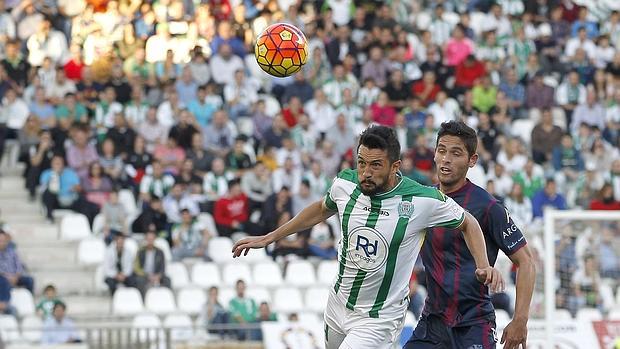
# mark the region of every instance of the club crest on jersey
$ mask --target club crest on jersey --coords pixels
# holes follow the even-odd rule
[[[403,201],[399,203],[398,207],[398,211],[399,217],[408,218],[412,216],[414,210],[414,206],[412,202],[407,201]]]

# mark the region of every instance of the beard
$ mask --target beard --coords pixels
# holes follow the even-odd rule
[[[377,185],[373,180],[363,180],[360,184],[360,190],[364,195],[368,196],[372,196],[388,191],[386,190],[387,188],[388,178],[386,177],[381,185]]]

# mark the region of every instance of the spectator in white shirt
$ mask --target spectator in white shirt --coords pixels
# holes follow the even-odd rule
[[[460,109],[458,103],[453,99],[448,97],[445,91],[440,91],[437,95],[435,102],[430,105],[428,109],[428,113],[434,115],[434,127],[439,128],[441,124],[446,121],[455,120],[459,117],[460,113]]]
[[[333,71],[333,79],[328,80],[323,86],[323,90],[332,106],[336,108],[342,105],[343,99],[344,90],[350,90],[354,95],[357,88],[357,83],[355,82],[349,81],[345,75],[344,67],[339,64],[334,66]]]
[[[67,79],[64,70],[61,68],[57,68],[55,76],[53,83],[44,85],[46,89],[46,96],[52,104],[59,104],[66,94],[71,93],[76,93],[77,90],[75,84],[72,80]]]
[[[234,81],[225,85],[224,90],[224,97],[226,102],[230,108],[229,115],[232,120],[236,120],[238,117],[250,115],[252,105],[258,100],[257,89],[246,77],[243,69],[237,69],[234,74]]]
[[[55,64],[59,64],[64,63],[64,60],[68,53],[68,46],[66,38],[61,32],[51,29],[51,24],[48,20],[44,20],[39,23],[36,33],[29,37],[27,41],[27,46],[29,54],[28,61],[32,66],[39,66],[42,64],[44,57],[50,57]]]
[[[434,44],[442,46],[447,42],[450,37],[452,31],[453,25],[444,18],[444,13],[445,11],[443,5],[439,4],[435,7],[434,19],[431,22],[429,30],[431,34],[433,42]]]
[[[146,52],[146,61],[150,63],[154,63],[165,60],[167,51],[170,49],[174,49],[171,44],[171,39],[167,23],[159,23],[156,28],[156,35],[150,37],[146,42],[145,48]]]
[[[497,158],[497,163],[501,164],[505,169],[508,174],[513,174],[523,169],[528,159],[523,153],[522,145],[518,138],[510,138],[502,150],[498,153]]]
[[[0,0],[0,54],[4,54],[4,48],[6,44],[9,40],[15,39],[16,35],[16,27],[15,22],[11,16],[11,15],[5,12],[5,5],[4,0]]]
[[[163,206],[169,221],[173,223],[181,223],[181,209],[188,209],[192,216],[196,216],[200,213],[199,204],[183,191],[184,187],[182,183],[175,183],[169,193],[163,200]]]
[[[352,124],[347,123],[346,115],[342,114],[338,114],[335,127],[331,128],[326,135],[326,139],[330,141],[334,144],[334,151],[341,157],[345,155],[348,151],[352,150],[355,146],[356,137],[352,129]]]
[[[336,114],[334,109],[329,103],[323,90],[317,89],[314,94],[314,98],[304,105],[304,109],[309,117],[315,128],[318,132],[324,134],[332,127],[333,127],[336,121]]]
[[[297,194],[301,183],[302,175],[301,170],[295,167],[293,160],[291,158],[287,158],[284,163],[284,166],[279,168],[273,172],[272,178],[273,188],[275,193],[280,192],[283,187],[287,187],[292,194]]]
[[[159,123],[165,127],[169,128],[176,124],[176,119],[184,105],[180,101],[176,90],[170,90],[167,97],[159,106],[157,110],[157,116]]]
[[[106,284],[108,285],[111,295],[114,295],[118,285],[123,284],[126,286],[131,286],[131,275],[133,271],[133,264],[135,253],[125,242],[126,236],[121,232],[116,232],[114,235],[114,240],[107,248],[105,252],[103,264],[103,270]]]
[[[579,128],[582,124],[586,124],[589,126],[595,126],[602,131],[605,127],[606,116],[604,108],[598,102],[596,98],[596,94],[592,89],[587,92],[586,102],[578,105],[575,109],[572,120],[571,127],[572,132],[576,134]]]
[[[556,91],[556,96],[555,96],[557,105],[563,108],[566,114],[568,120],[572,120],[572,114],[577,105],[586,103],[587,89],[580,82],[579,73],[576,71],[571,71],[565,80],[558,87]]]
[[[100,101],[97,105],[95,113],[95,120],[98,125],[102,125],[107,128],[112,128],[114,124],[115,115],[118,113],[122,113],[123,109],[122,105],[116,101],[116,93],[114,87],[108,86],[104,91],[100,93]]]
[[[150,153],[152,153],[157,145],[164,144],[168,136],[168,129],[165,125],[160,124],[157,116],[157,109],[154,107],[150,107],[146,114],[145,120],[139,124],[137,130],[139,135],[143,137],[146,143],[146,150]]]
[[[8,89],[5,94],[5,98],[2,102],[2,119],[6,122],[6,126],[8,129],[8,134],[15,136],[10,138],[16,138],[18,131],[22,129],[29,115],[29,109],[27,104],[22,99],[18,97],[16,91],[12,89]]]
[[[282,140],[282,148],[278,149],[276,156],[277,162],[279,166],[284,166],[285,162],[289,159],[291,159],[296,169],[302,169],[302,158],[301,153],[299,149],[297,149],[296,144],[290,136],[285,136]]]
[[[231,48],[228,44],[225,43],[220,45],[218,53],[211,57],[210,62],[210,70],[215,73],[213,76],[213,80],[217,83],[223,85],[234,83],[234,75],[237,70],[245,68],[243,61],[240,57],[234,55]]]
[[[593,59],[596,55],[596,46],[587,36],[587,32],[585,27],[581,27],[578,31],[578,35],[568,40],[566,44],[565,51],[565,59],[568,59],[574,56],[578,48],[581,48],[586,51],[586,53],[589,59]]]
[[[607,64],[611,62],[616,52],[616,49],[610,45],[610,41],[609,36],[603,35],[598,38],[597,43],[596,49],[593,57],[592,58],[594,62],[595,67],[601,69],[606,68]]]
[[[513,182],[511,175],[506,171],[502,163],[497,162],[491,170],[490,168],[486,179],[494,182],[495,189],[495,193],[500,196],[503,197],[510,193],[512,188]]]
[[[342,114],[346,117],[346,123],[351,126],[358,122],[362,120],[363,111],[361,107],[355,103],[355,100],[352,91],[349,89],[344,89],[342,95],[342,103],[336,110],[337,115]]]

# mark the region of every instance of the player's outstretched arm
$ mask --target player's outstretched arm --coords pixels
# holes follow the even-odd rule
[[[463,233],[464,239],[469,250],[474,258],[476,265],[476,276],[480,282],[482,282],[490,287],[491,291],[496,292],[501,292],[504,288],[504,282],[500,272],[496,269],[490,266],[487,254],[485,241],[483,233],[476,219],[469,213],[465,211],[465,218],[459,228]]]
[[[289,221],[275,230],[263,236],[255,237],[250,237],[242,239],[236,242],[233,247],[233,257],[238,257],[242,255],[247,255],[250,249],[262,248],[291,234],[308,229],[332,216],[336,212],[327,208],[323,200],[321,200],[309,205],[305,208]]]
[[[518,268],[516,282],[516,298],[515,311],[513,319],[504,330],[501,341],[505,349],[517,349],[521,345],[522,349],[526,349],[527,333],[527,323],[529,316],[530,305],[534,288],[536,275],[536,271],[531,252],[527,244],[508,257]]]

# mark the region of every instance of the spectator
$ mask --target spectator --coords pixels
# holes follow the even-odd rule
[[[395,108],[389,104],[389,98],[386,92],[381,92],[376,102],[370,105],[370,109],[372,112],[373,121],[378,124],[386,126],[393,127],[395,123],[395,119],[397,112]]]
[[[563,108],[566,115],[567,125],[572,125],[572,121],[573,113],[577,105],[586,103],[587,92],[585,87],[580,83],[578,71],[570,71],[564,82],[559,85],[556,91],[556,103]]]
[[[482,62],[476,60],[473,55],[469,55],[466,59],[456,66],[455,71],[455,94],[461,94],[473,87],[476,80],[483,76],[487,74],[486,70]]]
[[[357,81],[353,81],[345,75],[345,71],[343,66],[339,64],[333,66],[332,74],[333,78],[328,80],[324,83],[322,88],[328,100],[333,107],[337,108],[341,106],[343,102],[343,95],[345,89],[351,90],[354,94],[357,89]]]
[[[14,307],[12,307],[10,303],[11,297],[11,286],[9,282],[6,278],[0,276],[0,314],[5,315],[15,315],[16,311]]]
[[[44,128],[52,128],[55,124],[55,111],[53,106],[46,100],[45,95],[45,90],[41,87],[35,88],[34,100],[29,104],[28,108],[30,111],[31,115],[35,117],[40,121]]]
[[[314,93],[314,98],[305,104],[304,109],[309,117],[314,127],[323,137],[331,127],[333,127],[336,121],[336,114],[334,109],[328,101],[325,92],[321,89],[316,89]]]
[[[213,104],[207,103],[206,99],[207,95],[207,87],[203,85],[198,87],[197,92],[197,97],[188,103],[188,109],[194,116],[196,121],[201,128],[207,127],[210,122],[212,117],[214,113],[217,109]]]
[[[528,159],[525,165],[522,170],[516,172],[513,176],[513,180],[515,184],[519,184],[523,189],[525,197],[532,199],[535,193],[542,189],[544,185],[543,169],[538,165],[531,159]]]
[[[216,157],[211,164],[211,171],[206,173],[203,179],[203,189],[209,201],[213,202],[227,193],[228,189],[228,182],[233,179],[233,175],[230,172],[226,171],[225,162],[222,158]]]
[[[0,150],[3,150],[4,144],[3,144],[6,139],[17,139],[19,130],[23,128],[29,115],[29,109],[27,104],[22,99],[18,97],[17,92],[13,89],[8,89],[5,94],[5,98],[2,102],[2,109],[0,112],[0,123],[5,124],[0,131],[0,142]]]
[[[45,57],[50,57],[55,64],[59,64],[62,63],[68,53],[68,47],[66,38],[62,33],[53,29],[49,20],[45,19],[39,23],[34,34],[28,38],[26,45],[29,53],[28,62],[33,66],[40,66]]]
[[[210,71],[219,73],[213,75],[213,79],[217,84],[222,85],[230,84],[234,83],[234,73],[240,69],[244,69],[244,64],[242,59],[238,56],[233,54],[232,48],[229,44],[224,43],[220,44],[217,52],[210,60]]]
[[[586,103],[581,103],[574,109],[574,113],[572,118],[572,122],[570,126],[573,133],[576,133],[579,126],[583,124],[590,126],[596,126],[600,130],[605,129],[605,124],[606,120],[605,109],[597,102],[595,93],[591,90],[587,92]]]
[[[234,77],[233,81],[226,84],[224,88],[224,97],[229,109],[230,117],[234,120],[243,116],[249,116],[252,104],[258,100],[258,96],[256,91],[256,87],[252,85],[250,81],[246,80],[245,74],[243,69],[239,69],[234,72]]]
[[[330,65],[335,66],[342,63],[346,55],[350,53],[355,56],[357,54],[357,50],[358,46],[355,44],[351,38],[351,33],[350,28],[346,25],[339,25],[336,31],[335,36],[326,46],[325,49]]]
[[[547,179],[544,189],[542,189],[535,193],[532,199],[532,210],[534,219],[543,217],[543,210],[545,206],[549,206],[559,210],[563,210],[567,209],[566,201],[563,195],[557,192],[555,180],[551,179]]]
[[[279,261],[280,257],[286,261],[289,257],[289,255],[293,255],[293,258],[299,257],[303,258],[307,258],[310,253],[308,246],[308,240],[310,232],[309,229],[291,235],[276,242],[275,247],[272,253],[273,260]],[[279,227],[291,220],[292,216],[288,211],[283,211],[277,218],[277,223],[276,227]]]
[[[185,150],[191,147],[191,143],[193,134],[199,133],[194,116],[186,109],[182,109],[179,114],[177,123],[170,130],[168,134],[168,139],[172,138],[179,147]],[[157,145],[156,148],[157,151]]]
[[[126,184],[133,189],[137,193],[140,182],[146,173],[146,168],[152,163],[152,156],[146,150],[145,140],[141,136],[137,136],[134,141],[132,150],[126,156],[124,170],[124,175],[128,177]]]
[[[52,316],[48,317],[44,323],[42,332],[41,343],[45,345],[55,345],[69,343],[80,343],[81,341],[76,327],[73,321],[65,315],[66,309],[66,305],[62,302],[57,302],[54,306]]]
[[[1,60],[1,64],[9,78],[11,80],[18,86],[23,87],[27,86],[31,69],[31,65],[27,60],[20,52],[20,42],[7,37],[9,34],[8,32],[4,38],[5,42],[5,58]],[[2,23],[5,30],[10,31],[11,22],[7,22],[7,14],[3,13],[0,23]]]
[[[210,260],[207,249],[209,240],[214,235],[203,226],[188,209],[181,209],[181,221],[173,225],[171,229],[172,251],[174,261],[180,261],[185,258],[201,258],[207,261]]]
[[[165,143],[166,139],[168,135],[168,128],[160,123],[157,114],[157,108],[151,106],[146,113],[146,119],[138,125],[137,129],[138,133],[143,139],[146,143],[146,148],[150,153],[154,150],[157,145]]]
[[[226,236],[230,237],[234,232],[244,231],[249,220],[249,206],[247,196],[242,192],[239,180],[235,180],[228,181],[228,190],[227,195],[217,200],[214,207],[214,218],[218,231],[221,236]]]
[[[361,77],[362,80],[372,79],[379,88],[383,88],[386,84],[388,75],[390,68],[388,61],[384,57],[384,52],[379,46],[375,46],[369,49],[369,60],[362,66]]]
[[[91,164],[100,160],[95,147],[92,143],[89,143],[89,137],[90,129],[85,125],[78,125],[73,128],[71,145],[67,149],[67,163],[77,174],[81,178],[85,177],[88,173]]]
[[[600,190],[598,194],[598,197],[591,201],[589,208],[592,210],[620,210],[620,202],[614,198],[613,188],[610,183],[605,183]]]
[[[437,93],[437,98],[435,102],[431,104],[427,110],[428,114],[433,116],[433,127],[438,128],[441,123],[452,120],[456,120],[460,113],[460,109],[458,104],[453,98],[449,98],[446,92],[442,91]]]
[[[134,282],[131,278],[135,256],[133,251],[125,243],[126,236],[121,232],[114,232],[114,241],[108,246],[104,256],[103,269],[105,280],[104,280],[108,287],[111,295],[113,296],[117,288],[120,284],[130,287],[134,286]]]
[[[118,190],[114,188],[109,193],[108,200],[103,203],[101,213],[104,218],[104,236],[107,244],[111,241],[111,237],[109,233],[112,230],[126,232],[126,223],[127,215],[125,206],[119,202],[119,194]]]
[[[444,52],[445,62],[446,66],[454,67],[460,65],[469,56],[473,54],[475,44],[470,39],[465,36],[465,27],[459,23],[454,28],[452,32],[452,36],[445,44]],[[437,42],[437,44],[442,45],[445,43],[443,42]]]
[[[603,227],[601,239],[599,245],[599,253],[598,253],[600,264],[600,271],[601,277],[606,278],[615,279],[617,280],[620,275],[620,255],[614,245],[614,235],[617,231],[617,226],[612,225],[608,225]]]
[[[170,279],[166,275],[166,263],[163,251],[154,245],[156,234],[156,230],[148,230],[145,235],[145,244],[138,250],[134,264],[133,273],[131,277],[133,282],[144,297],[149,287],[171,287]]]
[[[235,287],[236,291],[236,296],[229,302],[230,318],[234,323],[242,325],[254,322],[256,320],[258,313],[258,308],[255,301],[253,299],[246,297],[245,290],[246,292],[246,283],[242,280],[238,280]],[[237,333],[237,337],[240,341],[246,339],[248,333],[240,329]]]
[[[43,293],[44,298],[37,304],[36,309],[37,314],[44,319],[46,319],[53,316],[54,308],[57,303],[62,302],[57,295],[57,291],[54,285],[50,285],[45,286]]]
[[[68,93],[64,95],[63,102],[58,105],[55,109],[54,113],[56,120],[64,119],[68,119],[72,123],[74,122],[89,123],[88,110],[85,105],[77,101],[75,93]]]
[[[154,228],[158,234],[160,236],[164,235],[168,228],[168,219],[160,198],[154,195],[146,205],[140,214],[133,222],[131,226],[131,230],[136,233],[145,233],[150,229]]]
[[[293,96],[289,101],[288,99],[288,104],[281,110],[282,116],[288,128],[293,128],[297,125],[299,120],[305,113],[301,100],[297,97]]]
[[[163,197],[167,194],[174,184],[174,177],[169,174],[164,173],[164,169],[162,163],[158,160],[153,160],[151,166],[151,174],[147,174],[141,179],[139,192],[141,199],[148,202],[153,196]]]
[[[484,113],[487,113],[496,105],[498,89],[492,84],[489,76],[483,76],[476,85],[472,88],[473,105],[477,110]]]
[[[306,79],[306,75],[303,69],[294,75],[294,81],[287,86],[282,97],[282,101],[290,101],[292,97],[296,97],[300,100],[303,105],[312,99],[314,95],[314,89],[310,83]]]
[[[541,122],[534,127],[532,131],[531,139],[532,155],[535,162],[541,164],[550,161],[552,157],[552,150],[559,145],[563,134],[562,129],[558,126],[553,124],[553,118],[551,110],[547,109],[543,109],[542,112]]]
[[[101,208],[104,203],[108,201],[109,197],[109,193],[113,188],[112,182],[104,173],[101,164],[95,162],[90,165],[88,173],[86,177],[81,178],[81,182],[80,186],[85,198],[87,201],[96,205]]]
[[[130,154],[133,148],[135,141],[137,135],[132,126],[129,125],[124,115],[120,113],[117,113],[114,118],[114,126],[108,130],[108,131],[104,137],[112,140],[114,147],[113,155],[125,158]]]
[[[227,113],[222,110],[217,110],[214,114],[210,124],[203,129],[203,134],[205,143],[204,148],[218,156],[225,157],[226,155],[232,148],[236,131],[229,126],[229,121]]]
[[[333,260],[337,258],[336,244],[335,243],[336,238],[332,226],[325,222],[321,222],[321,223],[313,227],[310,232],[308,242],[308,247],[310,254],[326,260]]]
[[[241,185],[243,192],[248,198],[248,202],[250,214],[252,214],[255,210],[259,210],[272,192],[271,177],[269,171],[261,161],[258,161],[254,166],[251,171],[246,171],[241,179]]]
[[[242,41],[238,37],[234,35],[234,32],[230,22],[226,21],[221,21],[218,25],[217,30],[217,34],[211,43],[211,52],[219,52],[220,47],[223,45],[227,45],[231,48],[233,53],[237,56],[242,58],[245,56],[246,50]]]
[[[207,295],[207,300],[204,306],[199,318],[206,328],[208,329],[219,326],[229,323],[229,314],[227,310],[222,306],[218,299],[218,295],[219,291],[217,286],[213,286],[209,288]],[[209,330],[210,333],[218,333],[223,334],[226,332],[223,330],[219,330]]]
[[[524,106],[525,98],[525,88],[519,83],[517,73],[514,69],[509,69],[507,73],[507,77],[505,81],[500,84],[499,90],[505,93],[508,100],[509,108],[509,115],[519,118],[523,116],[523,111],[522,107]]]
[[[174,183],[170,191],[163,200],[163,207],[167,215],[169,222],[176,223],[180,223],[182,220],[181,212],[185,209],[189,210],[193,217],[201,213],[197,202],[189,196],[183,184],[178,182]]]
[[[15,249],[10,247],[9,248],[10,237],[4,230],[0,230],[0,279],[8,281],[9,287],[23,287],[27,289],[33,294],[34,281],[32,277],[26,275],[26,271],[24,266]]]
[[[497,162],[501,164],[506,170],[510,174],[514,173],[525,166],[528,158],[523,154],[522,145],[518,138],[510,138],[506,143],[505,147],[498,154],[497,158]]]
[[[129,102],[125,104],[124,109],[124,114],[129,127],[134,128],[146,120],[146,116],[149,109],[149,105],[144,98],[144,93],[142,89],[137,87],[132,87],[131,94],[131,98]]]
[[[66,78],[65,71],[61,68],[57,68],[56,72],[55,77],[51,82],[45,85],[46,91],[46,96],[50,101],[53,105],[58,105],[67,94],[72,93],[76,94],[77,90],[76,86],[74,82]]]
[[[194,133],[192,136],[190,149],[186,153],[186,161],[191,160],[193,164],[193,173],[200,177],[204,177],[211,168],[212,163],[214,159],[213,155],[203,149],[203,139],[201,133]]]
[[[600,290],[601,282],[597,258],[593,255],[589,254],[584,256],[583,268],[578,268],[572,276],[571,280],[572,294],[569,298],[568,304],[568,308],[571,314],[575,314],[580,309],[585,307],[596,308],[602,308],[602,300],[600,296]]]
[[[46,130],[42,130],[39,135],[39,141],[37,145],[31,148],[29,154],[28,163],[26,171],[26,187],[29,193],[29,199],[34,202],[36,189],[39,183],[40,174],[51,167],[51,161],[54,154],[53,150],[54,146],[50,131]]]
[[[180,99],[176,90],[169,90],[166,95],[163,102],[160,103],[157,109],[157,116],[159,123],[168,129],[172,127],[175,123],[178,115],[185,105],[180,102]]]
[[[517,183],[513,183],[512,188],[505,200],[504,203],[512,218],[516,225],[522,229],[527,229],[532,222],[533,218],[532,204],[529,198],[525,196],[521,184]]]
[[[554,148],[552,155],[552,162],[554,169],[556,172],[555,178],[560,188],[564,188],[567,184],[575,182],[580,174],[584,169],[584,165],[581,153],[575,146],[572,138],[569,134],[565,134],[562,138],[560,145]],[[567,191],[561,190],[562,193]]]

